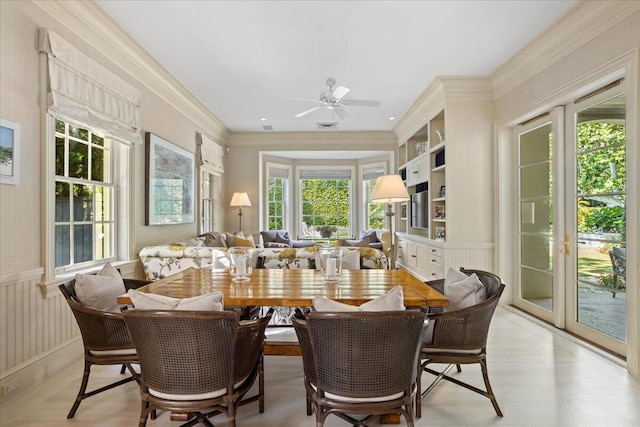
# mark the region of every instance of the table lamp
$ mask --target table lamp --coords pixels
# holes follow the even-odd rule
[[[391,268],[395,268],[395,246],[393,228],[393,222],[392,218],[394,214],[391,203],[407,201],[410,199],[407,189],[400,175],[386,175],[377,178],[376,183],[371,198],[371,202],[387,203],[387,208],[386,215],[389,220],[389,228],[391,235],[391,263],[390,261]]]
[[[239,215],[239,232],[243,231],[241,228],[242,212],[242,207],[251,207],[251,203],[247,193],[245,192],[234,192],[231,200],[230,207],[239,207],[238,217]]]

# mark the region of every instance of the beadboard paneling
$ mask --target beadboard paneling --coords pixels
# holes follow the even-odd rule
[[[43,298],[39,285],[41,276],[0,283],[0,379],[4,378],[15,369],[37,357],[55,349],[78,335],[79,331],[71,310],[67,306],[62,294],[55,295],[50,298]]]

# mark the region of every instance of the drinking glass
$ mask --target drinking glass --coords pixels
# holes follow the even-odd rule
[[[249,281],[249,277],[252,272],[252,249],[247,247],[233,247],[228,249],[227,254],[230,260],[229,272],[232,277],[234,282],[244,282]]]
[[[339,281],[341,276],[342,268],[342,248],[338,247],[328,247],[326,248],[321,248],[320,251],[321,271],[324,281],[331,282]]]

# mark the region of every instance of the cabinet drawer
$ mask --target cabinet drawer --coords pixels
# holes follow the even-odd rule
[[[444,278],[444,270],[441,268],[431,265],[429,269],[429,280],[435,280]]]
[[[443,249],[439,247],[432,246],[428,246],[427,248],[427,252],[429,256],[430,255],[436,256],[442,258],[443,256]]]
[[[428,253],[427,257],[429,266],[432,268],[437,268],[442,269],[443,267],[443,261],[442,257],[436,256]]]

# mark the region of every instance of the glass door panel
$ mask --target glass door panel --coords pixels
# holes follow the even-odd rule
[[[553,170],[552,155],[553,149],[552,124],[549,117],[518,129],[519,199],[519,285],[518,297],[513,303],[548,321],[552,321],[554,304],[553,231],[553,186],[552,174]]]
[[[626,206],[625,202],[626,174],[626,101],[624,93],[602,101],[600,97],[573,114],[575,144],[572,157],[575,185],[573,195],[572,208],[568,213],[576,244],[575,257],[571,260],[575,267],[568,269],[568,283],[572,284],[575,301],[573,314],[568,325],[570,329],[591,340],[615,351],[622,352],[623,347],[614,341],[626,342],[626,312],[625,273]]]

